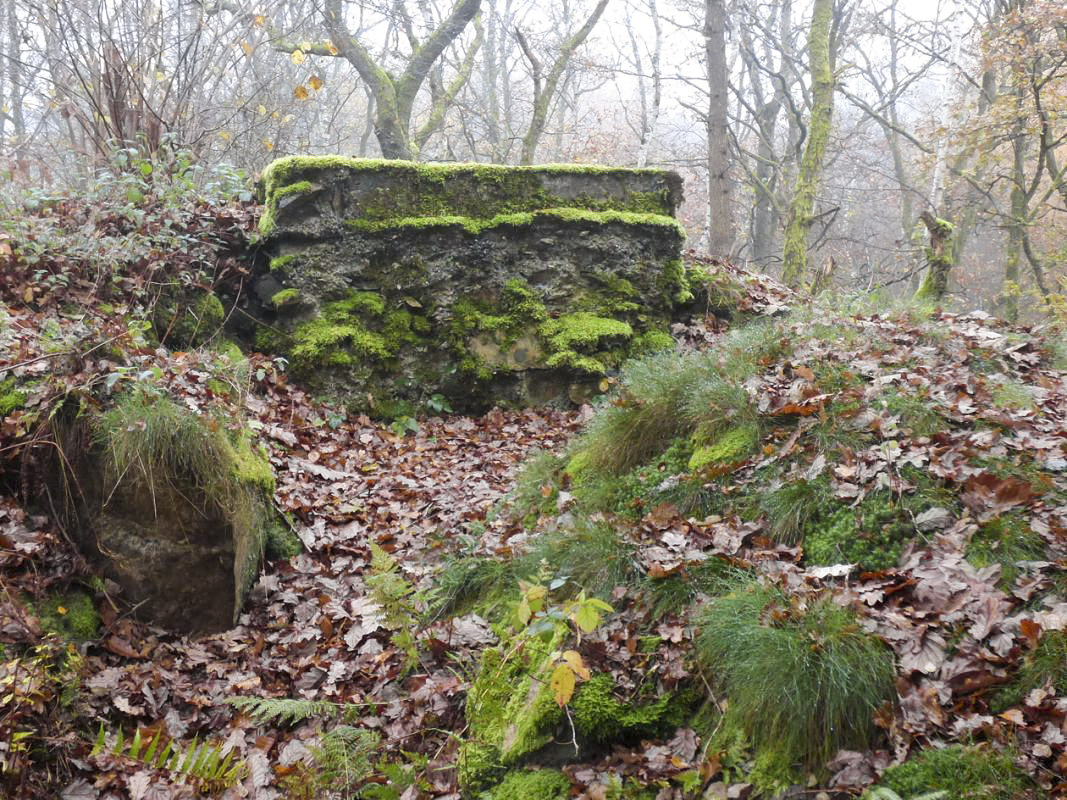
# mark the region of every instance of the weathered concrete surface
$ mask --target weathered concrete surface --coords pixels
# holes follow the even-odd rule
[[[494,405],[560,404],[585,400],[604,376],[630,355],[665,344],[671,314],[689,293],[680,253],[685,234],[672,215],[681,198],[679,178],[671,172],[577,167],[514,168],[476,165],[431,165],[333,158],[281,159],[265,171],[266,212],[262,224],[271,263],[255,281],[256,313],[266,324],[257,334],[259,348],[289,357],[294,373],[311,386],[388,415],[439,392],[458,409],[476,410]]]

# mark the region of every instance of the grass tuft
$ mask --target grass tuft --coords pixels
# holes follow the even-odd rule
[[[721,681],[729,701],[728,715],[740,726],[757,752],[776,752],[784,759],[811,768],[823,763],[841,748],[866,749],[872,739],[872,718],[876,709],[893,696],[894,657],[882,641],[862,631],[854,614],[835,605],[828,597],[817,600],[805,608],[785,596],[780,590],[749,581],[712,600],[697,622],[698,633],[695,643],[698,659]]]

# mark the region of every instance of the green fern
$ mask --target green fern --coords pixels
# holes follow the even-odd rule
[[[360,713],[361,706],[353,704],[341,704],[324,701],[316,701],[288,698],[230,697],[224,701],[247,715],[258,725],[273,723],[291,726],[310,718],[319,718],[330,720],[341,718],[348,719]]]
[[[180,741],[166,737],[160,729],[147,741],[142,737],[140,728],[127,740],[121,727],[111,743],[102,721],[90,757],[106,753],[117,758],[126,758],[153,769],[162,770],[191,779],[198,784],[203,791],[216,792],[235,786],[241,781],[246,771],[246,766],[243,760],[236,758],[232,749],[223,755],[221,742],[212,743],[208,741],[200,742],[197,736],[186,746]]]
[[[371,543],[371,574],[366,580],[372,599],[383,609],[383,623],[392,633],[392,641],[405,655],[407,668],[411,670],[418,662],[417,643],[414,633],[417,621],[416,594],[414,589],[404,578],[395,559],[375,543]]]

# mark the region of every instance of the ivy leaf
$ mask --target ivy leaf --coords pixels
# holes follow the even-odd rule
[[[568,664],[565,663],[557,665],[550,678],[549,686],[553,693],[557,704],[561,707],[566,705],[572,697],[575,689],[576,681],[576,677],[574,672]]]

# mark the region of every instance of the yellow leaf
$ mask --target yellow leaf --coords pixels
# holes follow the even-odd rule
[[[572,697],[575,689],[576,681],[575,674],[571,668],[566,664],[559,664],[553,672],[550,679],[549,686],[553,693],[557,704],[561,707],[565,706]]]
[[[337,56],[339,52],[338,48],[334,45],[332,41],[327,41],[325,45],[329,53],[333,56]]]
[[[313,90],[317,91],[321,89],[325,82],[317,75],[313,75],[309,80],[309,84]]]
[[[263,27],[266,23],[266,19],[264,15],[256,15],[254,19],[254,23],[256,26]]]
[[[302,84],[293,90],[293,94],[295,98],[300,100],[307,99],[308,95],[308,91]]]
[[[305,61],[306,57],[303,51],[298,48],[293,51],[291,55],[291,62],[295,65],[300,65]]]
[[[260,104],[257,109],[258,113],[261,115],[265,115],[267,114],[267,110],[265,106],[261,104]]]
[[[160,71],[155,71],[155,78],[157,82],[162,82],[166,79],[164,73]]]
[[[61,615],[66,615],[68,612],[67,608],[61,605],[56,607],[57,613]]]
[[[220,138],[225,141],[229,141],[232,137],[232,135],[229,131],[225,130],[221,130],[218,134]]]
[[[252,45],[247,41],[242,41],[240,46],[246,55],[252,55],[253,49]]]
[[[265,148],[268,152],[273,150],[274,146],[273,142],[268,138],[264,138],[263,143]]]
[[[563,651],[562,658],[577,676],[585,680],[590,680],[590,672],[579,653],[573,650]]]

